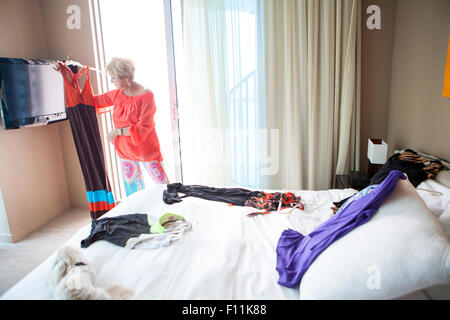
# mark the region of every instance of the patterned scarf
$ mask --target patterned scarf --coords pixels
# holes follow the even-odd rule
[[[278,211],[289,208],[293,208],[288,212],[290,212],[295,208],[299,208],[300,210],[304,210],[304,205],[302,201],[300,196],[295,196],[292,192],[282,193],[277,192],[275,193],[271,193],[261,192],[261,194],[246,201],[245,206],[256,208],[260,210],[266,210],[261,212],[252,212],[246,216],[251,217],[262,214],[268,214],[274,211]]]
[[[411,162],[424,164],[423,170],[424,170],[427,175],[428,179],[433,179],[436,175],[443,167],[443,165],[439,162],[430,160],[420,156],[416,153],[412,151],[404,150],[398,157],[399,160],[407,161]]]

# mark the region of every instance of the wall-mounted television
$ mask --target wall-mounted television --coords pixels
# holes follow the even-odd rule
[[[0,99],[2,120],[4,129],[14,129],[45,125],[51,123],[67,119],[65,104],[64,81],[60,73],[53,69],[53,61],[38,59],[0,58]]]

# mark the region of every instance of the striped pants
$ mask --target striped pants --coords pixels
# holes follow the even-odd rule
[[[165,172],[163,165],[161,161],[155,161],[145,162],[130,160],[120,159],[122,175],[125,188],[127,196],[145,188],[144,179],[141,168],[142,165],[156,184],[168,184],[169,182],[168,178]]]

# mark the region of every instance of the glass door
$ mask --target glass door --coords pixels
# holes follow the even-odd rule
[[[174,30],[172,20],[172,1],[158,0],[126,0],[95,0],[94,5],[98,51],[98,61],[103,70],[108,62],[115,56],[132,59],[136,67],[135,80],[153,92],[157,109],[154,119],[161,150],[164,160],[164,166],[170,182],[182,182],[182,177],[180,141],[178,126],[178,110],[174,56]],[[125,194],[121,177],[119,161],[113,147],[110,145],[105,151],[110,160],[109,168],[114,176],[113,183],[121,196],[115,198],[124,198]],[[103,91],[115,90],[115,86],[104,77],[103,82]],[[104,120],[103,130],[110,130],[112,123],[110,113]],[[155,184],[144,169],[143,170],[146,188]]]

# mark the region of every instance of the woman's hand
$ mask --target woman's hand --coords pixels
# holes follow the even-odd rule
[[[108,140],[112,145],[114,141],[114,140],[118,134],[117,134],[118,129],[113,129],[113,130],[109,132],[107,136]]]
[[[126,127],[122,128],[116,128],[109,132],[107,136],[109,142],[112,143],[117,136],[121,135],[126,136],[130,136],[129,129],[129,127]]]
[[[54,64],[53,62],[53,69],[59,72],[61,72],[59,64],[62,63],[64,62],[62,62],[58,60],[58,62],[57,60]]]
[[[57,61],[53,66],[53,69],[58,72],[64,77],[66,77],[69,84],[72,84],[72,80],[70,76],[60,68],[60,64],[65,64],[65,63],[61,61]]]

